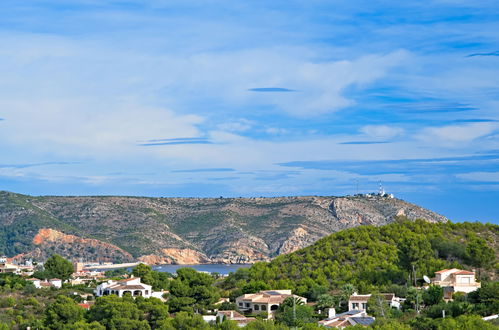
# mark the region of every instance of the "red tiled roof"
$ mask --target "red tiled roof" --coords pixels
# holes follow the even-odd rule
[[[475,273],[470,271],[462,270],[453,274],[456,275],[475,275]]]
[[[370,300],[368,299],[372,296],[370,295],[353,295],[351,296],[350,296],[349,300],[352,301],[365,301]]]
[[[90,305],[86,303],[82,303],[78,304],[78,305],[86,309],[89,309],[90,307]]]
[[[435,274],[445,273],[445,272],[449,271],[449,269],[446,269],[442,270],[435,272]]]
[[[112,289],[115,290],[143,290],[146,288],[141,285],[121,285],[119,286],[113,286]]]

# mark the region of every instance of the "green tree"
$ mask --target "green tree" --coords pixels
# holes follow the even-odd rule
[[[95,321],[90,323],[88,323],[84,321],[79,321],[72,324],[65,325],[64,330],[106,330],[106,327]]]
[[[54,303],[48,306],[45,312],[45,325],[51,329],[64,329],[66,325],[75,323],[76,322],[83,321],[84,319],[85,310],[81,307],[72,299],[65,296],[59,295]]]
[[[323,311],[327,310],[329,308],[335,307],[338,305],[338,301],[337,297],[327,294],[323,294],[319,296],[317,300],[316,309]]]
[[[377,293],[373,293],[369,299],[367,305],[367,310],[370,315],[380,318],[385,318],[389,316],[390,308],[390,307],[385,299],[381,294]]]
[[[73,266],[71,262],[56,254],[55,254],[48,258],[44,265],[45,270],[49,273],[51,277],[55,277],[64,280],[68,280],[73,272]]]
[[[282,324],[277,324],[273,321],[272,320],[268,321],[264,320],[257,320],[248,324],[244,329],[247,330],[289,330],[289,329],[286,325]]]
[[[169,287],[169,277],[167,273],[162,272],[154,271],[151,266],[141,263],[132,269],[132,274],[136,277],[140,277],[143,283],[151,285],[153,288],[153,290],[167,290]]]
[[[89,309],[88,316],[89,321],[96,321],[106,326],[107,329],[113,330],[117,330],[121,329],[116,324],[123,324],[123,319],[134,320],[139,320],[142,314],[134,302],[133,298],[121,298],[115,295],[110,295],[97,298],[95,304]]]
[[[492,265],[495,260],[495,251],[488,244],[484,239],[477,237],[473,237],[466,246],[466,253],[469,259],[469,262],[474,266],[480,269],[485,268],[485,269]]]
[[[202,330],[206,330],[212,328],[203,319],[199,314],[190,315],[189,313],[185,312],[178,312],[175,317],[167,320],[163,323],[159,329],[164,330],[192,330],[197,329]]]
[[[217,309],[221,311],[230,310],[237,310],[237,307],[235,303],[228,302],[224,302],[217,306]]]
[[[189,312],[206,310],[209,306],[216,302],[220,297],[216,288],[213,286],[214,280],[210,275],[198,272],[191,268],[182,268],[177,270],[177,277],[170,282],[170,292],[169,305],[172,312],[185,311]]]
[[[314,322],[314,313],[312,307],[305,305],[302,300],[295,297],[291,297],[286,299],[285,299],[278,309],[275,315],[276,322],[282,323],[288,326],[302,326],[307,323]]]
[[[151,298],[145,299],[142,297],[137,297],[135,302],[139,309],[143,314],[142,318],[146,320],[153,329],[160,327],[162,323],[169,318],[168,306],[160,300],[156,298]]]
[[[435,328],[439,330],[471,330],[469,329],[478,330],[497,330],[497,327],[487,322],[482,320],[481,317],[474,315],[463,315],[456,318],[452,318],[438,319],[434,321]]]
[[[427,290],[426,289],[423,293],[423,300],[425,305],[428,306],[434,305],[440,303],[442,300],[444,295],[443,290],[443,288],[437,285],[430,285]]]

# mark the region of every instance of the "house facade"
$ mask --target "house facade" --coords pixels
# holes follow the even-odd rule
[[[53,278],[55,279],[45,280],[43,281],[39,279],[35,278],[30,278],[26,280],[29,281],[36,287],[34,288],[51,288],[49,287],[61,288],[62,286],[62,281],[61,279]]]
[[[148,298],[152,296],[152,286],[142,283],[140,278],[135,278],[133,277],[131,278],[117,281],[109,280],[98,285],[94,291],[95,295],[99,297],[107,295],[114,294],[120,297],[123,297],[123,295],[128,294],[133,297],[142,296]]]
[[[354,310],[367,311],[368,301],[372,296],[371,294],[361,295],[355,293],[349,297],[348,306],[349,311]],[[380,294],[386,302],[390,307],[400,309],[402,303],[405,299],[397,297],[394,293],[382,293]]]
[[[267,291],[261,291],[257,293],[247,294],[241,296],[236,299],[236,304],[239,310],[247,313],[258,314],[263,313],[267,313],[269,318],[271,318],[275,312],[284,301],[284,300],[288,298],[293,297],[301,301],[306,304],[308,299],[292,294],[291,290],[269,290]]]
[[[481,287],[480,283],[476,281],[475,272],[458,269],[452,268],[454,269],[446,269],[436,272],[435,273],[435,277],[431,280],[432,284],[440,286],[444,288],[444,299],[452,299],[452,294],[456,292],[460,292],[467,293],[472,292],[476,290]]]

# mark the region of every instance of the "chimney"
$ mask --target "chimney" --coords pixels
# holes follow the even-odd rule
[[[232,311],[230,311],[230,318],[232,319],[234,316],[234,312]]]
[[[335,318],[336,314],[335,308],[329,308],[328,311],[328,318],[330,319]]]

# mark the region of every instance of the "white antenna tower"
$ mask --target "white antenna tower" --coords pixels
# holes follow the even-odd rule
[[[384,196],[385,194],[385,192],[382,185],[381,180],[379,182],[379,194],[380,196]]]

